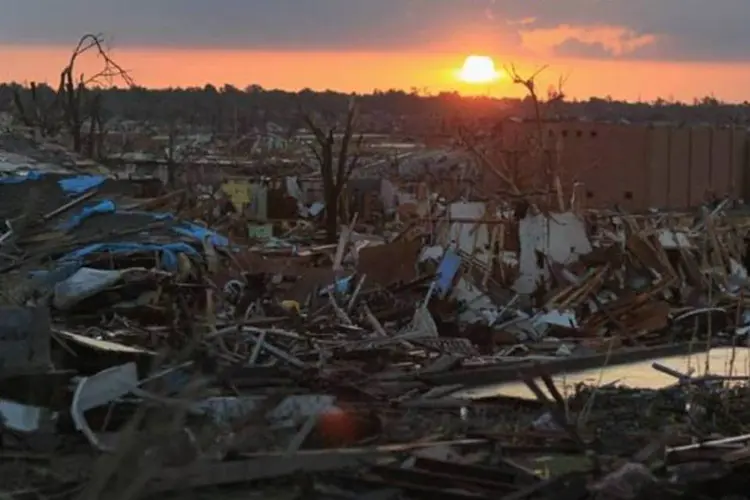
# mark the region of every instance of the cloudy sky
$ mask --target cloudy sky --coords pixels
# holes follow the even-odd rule
[[[305,78],[316,85],[349,90],[372,89],[373,84],[444,89],[450,87],[451,79],[440,72],[472,52],[492,55],[499,65],[510,62],[529,67],[546,63],[560,74],[570,74],[569,83],[578,92],[642,97],[671,90],[698,95],[725,93],[728,98],[738,100],[750,81],[750,31],[746,27],[750,14],[750,0],[209,0],[0,0],[0,43],[4,48],[0,62],[16,56],[15,70],[5,68],[0,76],[17,79],[38,78],[41,63],[72,46],[82,33],[103,32],[140,80],[153,85],[202,84],[189,79],[217,80],[231,78],[235,84],[259,83],[298,88],[306,86]],[[356,67],[361,81],[339,70]],[[589,81],[598,67],[600,88]],[[273,76],[257,68],[258,63],[273,70]],[[319,66],[338,69],[323,76]],[[164,67],[169,62],[176,66],[178,58],[181,71]],[[664,69],[656,79],[654,68]],[[29,76],[8,73],[26,71]]]

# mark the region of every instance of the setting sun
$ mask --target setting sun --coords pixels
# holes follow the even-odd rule
[[[472,55],[467,57],[459,73],[459,78],[466,83],[488,83],[496,80],[500,77],[500,73],[496,70],[494,62],[492,58],[487,56]]]

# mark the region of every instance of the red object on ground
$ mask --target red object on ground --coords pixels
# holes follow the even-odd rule
[[[358,420],[355,415],[349,413],[339,408],[333,408],[326,411],[319,416],[317,424],[317,430],[319,434],[329,446],[344,446],[354,444],[361,438],[358,434]]]

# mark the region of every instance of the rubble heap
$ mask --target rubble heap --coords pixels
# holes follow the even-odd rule
[[[549,375],[654,356],[704,350],[719,342],[735,345],[747,331],[744,304],[744,230],[716,209],[680,223],[613,216],[589,222],[571,213],[518,216],[501,211],[491,219],[517,235],[517,252],[511,257],[498,232],[457,213],[467,207],[448,203],[409,225],[400,221],[379,234],[362,230],[355,220],[343,229],[337,245],[320,242],[314,220],[274,229],[276,236],[249,238],[240,243],[221,234],[241,218],[217,211],[213,227],[194,221],[198,205],[184,192],[152,194],[144,185],[99,174],[34,173],[0,179],[0,214],[6,225],[0,233],[0,302],[2,451],[7,495],[91,498],[114,495],[155,497],[196,488],[238,488],[258,493],[327,498],[603,498],[698,497],[721,490],[724,499],[743,491],[748,441],[743,416],[748,394],[744,388],[725,388],[727,380],[678,373],[675,386],[655,392],[617,388],[583,388],[570,398],[562,397]],[[459,392],[470,387],[522,379],[538,398],[532,401],[503,396],[470,400]],[[466,238],[487,240],[484,251],[466,250]]]

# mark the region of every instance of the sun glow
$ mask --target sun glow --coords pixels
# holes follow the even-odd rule
[[[475,84],[484,84],[492,82],[499,79],[501,75],[495,67],[493,59],[487,56],[471,55],[466,58],[462,67],[457,77],[464,82]]]

